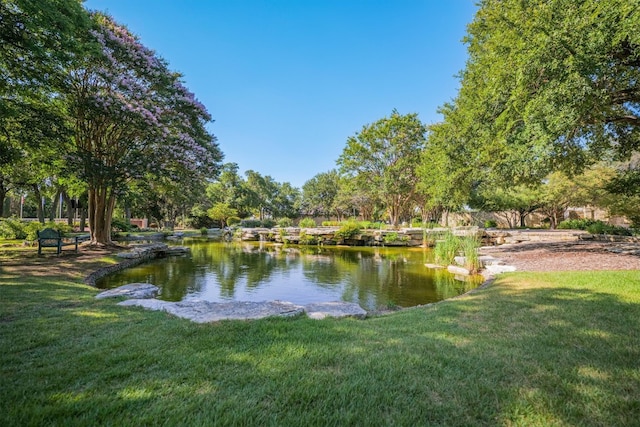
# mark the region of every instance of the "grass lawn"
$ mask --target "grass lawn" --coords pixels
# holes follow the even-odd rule
[[[26,275],[0,266],[0,425],[295,425],[601,425],[638,425],[640,421],[640,271],[532,274],[518,273],[504,275],[488,288],[458,299],[362,321],[350,320],[269,319],[258,321],[230,321],[199,325],[161,313],[116,306],[116,301],[95,301],[96,290],[82,284],[77,275],[39,273]]]

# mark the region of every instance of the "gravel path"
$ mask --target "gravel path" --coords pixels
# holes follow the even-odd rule
[[[569,271],[610,270],[640,270],[640,244],[634,243],[590,242],[578,241],[564,241],[560,242],[525,242],[514,244],[508,244],[492,247],[483,247],[480,252],[484,255],[490,255],[503,260],[505,264],[515,266],[518,271]]]

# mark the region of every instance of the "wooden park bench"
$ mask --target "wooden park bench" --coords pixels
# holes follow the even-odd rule
[[[89,235],[83,235],[66,238],[63,237],[60,231],[51,228],[47,228],[37,232],[38,250],[38,255],[42,255],[42,247],[55,247],[57,251],[58,256],[61,252],[63,246],[75,245],[75,251],[78,252],[78,243],[89,239]]]

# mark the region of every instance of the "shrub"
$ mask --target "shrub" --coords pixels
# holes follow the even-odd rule
[[[27,224],[24,222],[16,218],[8,218],[0,221],[0,238],[12,240],[15,239],[25,239],[27,236],[26,228]],[[37,221],[36,224],[41,225]]]
[[[399,236],[397,232],[394,232],[386,234],[383,237],[384,242],[387,243],[392,243],[398,240],[399,240]]]
[[[360,221],[360,225],[361,229],[372,229],[372,222],[368,221]]]
[[[382,229],[383,224],[381,222],[361,221],[360,223],[361,229]]]
[[[311,218],[303,218],[303,219],[299,221],[299,227],[304,228],[312,228],[316,227],[316,222]]]
[[[261,226],[265,228],[271,228],[275,226],[276,224],[276,222],[274,220],[270,219],[265,219],[261,222]]]
[[[306,245],[311,245],[319,243],[316,236],[307,234],[303,229],[300,233],[299,238],[299,244]]]
[[[114,231],[129,232],[133,230],[133,226],[130,223],[123,219],[119,218],[113,218],[112,221],[111,225],[112,231]]]
[[[623,227],[617,227],[599,220],[596,221],[588,219],[574,219],[572,220],[566,220],[559,223],[557,228],[562,229],[574,229],[585,230],[591,234],[604,234],[628,236],[632,235],[631,231]]]
[[[256,219],[244,219],[240,221],[240,226],[246,228],[256,228],[261,226],[261,221]]]
[[[72,231],[72,227],[66,224],[52,221],[42,224],[40,222],[34,221],[30,222],[22,221],[16,218],[10,218],[0,221],[0,238],[11,239],[16,239],[37,240],[37,232],[46,228],[51,228],[60,232],[64,235]]]
[[[341,222],[337,221],[323,221],[322,224],[322,226],[332,226],[330,227],[336,226],[340,226],[341,224]]]
[[[240,223],[241,221],[241,219],[239,217],[235,216],[230,216],[226,221],[228,226],[232,226]]]
[[[280,227],[292,227],[293,225],[293,220],[285,217],[278,220],[277,225]]]
[[[284,243],[285,245],[289,243],[289,240],[287,236],[288,236],[286,230],[282,228],[281,227],[278,231],[278,233],[283,244]]]
[[[336,232],[335,236],[342,239],[351,239],[360,232],[360,224],[358,221],[350,220],[342,223],[340,227]]]
[[[484,228],[496,228],[498,224],[497,223],[495,220],[485,220],[484,223]]]
[[[202,227],[200,230],[200,234],[203,236],[207,236],[208,234],[208,229],[206,227]]]
[[[588,219],[571,219],[569,220],[565,220],[559,223],[557,227],[559,229],[571,229],[586,230],[590,226],[596,223],[596,221]]]
[[[30,222],[26,224],[25,229],[26,235],[25,239],[31,241],[33,241],[37,239],[37,231],[39,231],[45,228],[45,225],[41,224],[40,222],[34,221],[35,222]]]
[[[397,242],[405,242],[409,240],[409,237],[405,235],[401,236],[396,232],[392,232],[384,235],[383,238],[384,243],[391,244]]]
[[[26,223],[14,217],[0,220],[0,238],[9,239],[25,239],[27,236],[26,227]],[[36,224],[41,225],[37,221]]]
[[[591,234],[604,234],[624,236],[628,236],[632,235],[631,231],[623,227],[619,227],[608,224],[601,221],[597,221],[592,224],[588,226],[586,230]]]

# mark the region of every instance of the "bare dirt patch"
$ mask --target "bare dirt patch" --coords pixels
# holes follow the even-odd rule
[[[106,248],[86,245],[81,247],[77,253],[72,250],[63,250],[60,255],[48,252],[41,256],[37,256],[37,251],[22,251],[6,254],[9,255],[0,261],[0,272],[9,274],[13,274],[46,277],[51,277],[55,276],[82,279],[95,270],[109,265],[115,262],[107,258],[122,250],[122,248],[112,247]]]
[[[515,266],[518,271],[582,271],[605,270],[640,270],[640,256],[613,252],[612,251],[623,249],[634,249],[640,251],[640,244],[624,244],[612,242],[559,241],[550,241],[548,242],[527,242],[482,248],[481,253],[501,259],[505,264]]]

